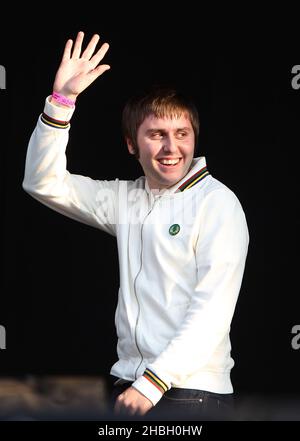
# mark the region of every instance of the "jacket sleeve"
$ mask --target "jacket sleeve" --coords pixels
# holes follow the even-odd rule
[[[242,280],[249,242],[248,228],[243,210],[237,198],[231,190],[226,188],[212,191],[204,200],[199,223],[199,233],[195,250],[195,258],[197,274],[197,282],[185,316],[173,338],[155,361],[148,365],[143,374],[132,385],[148,398],[155,405],[165,392],[174,385],[181,384],[191,374],[207,365],[211,357],[229,331]]]
[[[26,159],[24,180],[22,186],[25,191],[40,202],[54,210],[66,216],[78,221],[98,228],[112,235],[116,235],[116,206],[119,184],[118,179],[110,181],[103,180],[99,181],[87,177],[69,173],[66,168],[67,164],[65,151],[67,146],[71,119],[74,109],[70,109],[59,107],[51,103],[48,96],[45,103],[44,111],[40,116],[29,142]]]

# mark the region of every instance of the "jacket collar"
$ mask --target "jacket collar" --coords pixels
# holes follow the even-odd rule
[[[178,182],[173,186],[162,190],[158,193],[154,193],[150,188],[147,179],[145,179],[145,188],[147,192],[153,195],[157,195],[162,196],[165,192],[169,195],[175,193],[179,193],[187,190],[201,181],[209,174],[206,164],[206,158],[203,156],[199,157],[193,158],[190,168],[187,174]]]

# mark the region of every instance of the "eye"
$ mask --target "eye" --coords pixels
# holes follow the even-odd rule
[[[160,132],[152,132],[150,136],[152,140],[153,139],[161,139],[163,136],[164,135]]]
[[[183,137],[187,136],[187,132],[183,131],[179,131],[181,132],[177,132],[177,137],[180,138],[185,138]]]

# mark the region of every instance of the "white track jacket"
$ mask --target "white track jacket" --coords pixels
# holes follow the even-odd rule
[[[29,142],[23,185],[24,190],[43,204],[68,217],[100,229],[117,238],[120,273],[120,284],[115,320],[118,339],[117,349],[118,361],[112,366],[111,374],[122,379],[132,381],[132,385],[155,405],[166,391],[172,387],[198,389],[224,394],[233,392],[230,374],[234,362],[231,356],[230,327],[242,281],[249,240],[247,224],[243,210],[238,199],[232,191],[208,172],[204,157],[194,158],[191,168],[187,175],[173,187],[159,193],[152,193],[144,176],[134,181],[115,180],[95,180],[82,176],[69,173],[66,168],[66,150],[71,117],[74,110],[53,105],[48,98]]]

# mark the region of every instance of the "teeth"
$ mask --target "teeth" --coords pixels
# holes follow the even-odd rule
[[[163,160],[158,161],[161,163],[167,165],[174,165],[178,163],[179,161],[179,159],[169,160],[161,159]]]

